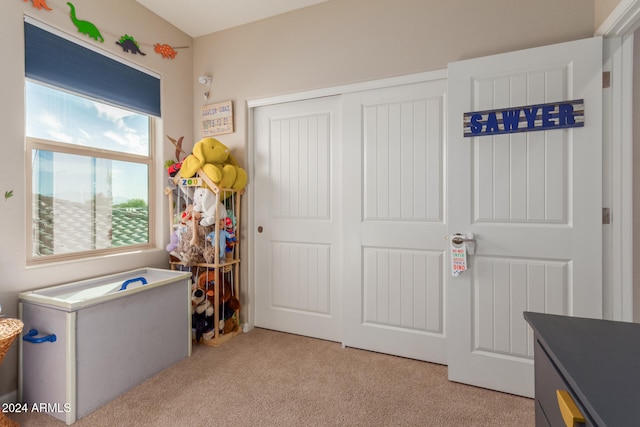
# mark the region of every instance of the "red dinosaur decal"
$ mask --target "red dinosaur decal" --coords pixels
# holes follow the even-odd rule
[[[161,54],[163,58],[167,58],[174,59],[177,54],[177,52],[170,46],[166,44],[155,44],[154,48],[155,52]]]
[[[32,0],[32,6],[40,10],[40,9],[44,9],[49,11],[53,10],[47,5],[46,0]],[[22,1],[26,2],[29,0],[24,0]]]

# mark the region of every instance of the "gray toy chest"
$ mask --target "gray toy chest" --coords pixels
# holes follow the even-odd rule
[[[150,377],[191,354],[190,273],[159,269],[145,268],[19,294],[20,316],[25,325],[20,343],[20,360],[19,399],[30,406],[38,405],[51,415],[69,424],[84,416]]]

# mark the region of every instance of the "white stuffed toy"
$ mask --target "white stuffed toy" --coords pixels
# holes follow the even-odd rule
[[[226,219],[227,214],[223,204],[218,201],[215,194],[210,189],[200,187],[196,189],[194,193],[193,206],[193,212],[200,212],[201,216],[200,225],[205,226],[211,225],[215,223],[216,210],[216,206],[218,207],[219,219]]]

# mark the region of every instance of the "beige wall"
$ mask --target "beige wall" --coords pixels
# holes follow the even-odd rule
[[[595,29],[598,29],[604,21],[613,11],[616,7],[622,0],[595,0]]]
[[[242,164],[246,166],[247,133],[246,104],[247,100],[445,68],[452,61],[590,37],[594,34],[594,1],[556,0],[538,0],[530,2],[506,0],[428,0],[334,0],[318,5],[195,39],[194,44],[194,135],[198,140],[198,113],[205,102],[202,97],[203,87],[195,82],[199,74],[212,74],[214,78],[209,103],[233,99],[235,111],[235,133],[218,137],[221,141],[230,147]],[[247,263],[243,263],[242,270],[244,317],[251,302],[247,297]],[[243,245],[242,259],[247,260],[247,245]],[[248,203],[244,203],[243,217],[247,218]],[[242,235],[247,235],[245,220]]]
[[[7,201],[0,199],[0,232],[6,244],[0,259],[0,300],[4,314],[10,317],[17,317],[17,296],[19,292],[104,274],[147,266],[167,267],[167,256],[164,246],[168,240],[168,208],[160,186],[157,192],[161,208],[157,230],[158,249],[139,253],[67,264],[26,267],[25,246],[26,224],[29,220],[25,206],[25,193],[24,164],[24,66],[23,15],[26,14],[73,35],[78,34],[69,17],[69,8],[64,0],[48,0],[52,11],[38,10],[32,7],[32,2],[15,1],[3,2],[0,17],[0,38],[5,46],[0,69],[0,116],[2,120],[2,139],[3,175],[0,191],[13,190],[15,195]],[[193,48],[181,49],[174,60],[163,59],[152,51],[155,42],[191,47],[193,39],[131,0],[112,0],[107,2],[75,1],[78,18],[91,21],[99,28],[105,39],[100,48],[127,59],[161,75],[163,120],[160,124],[156,146],[159,153],[158,164],[162,165],[165,157],[172,158],[173,152],[163,135],[192,137],[192,82]],[[17,389],[17,344],[14,344],[0,368],[0,399]],[[124,53],[114,42],[125,33],[135,37],[147,55],[142,57]],[[164,180],[165,174],[160,166],[157,178]],[[83,40],[90,41],[87,36],[80,36]]]

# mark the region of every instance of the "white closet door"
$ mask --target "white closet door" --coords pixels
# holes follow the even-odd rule
[[[431,82],[399,86],[345,95],[343,99],[344,216],[345,242],[344,333],[343,343],[348,346],[445,364],[445,294],[443,277],[445,273],[444,172],[444,116],[446,80],[436,80]]]
[[[602,40],[596,38],[450,64],[447,80],[442,79],[345,94],[340,96],[255,108],[254,210],[256,326],[338,341],[350,346],[449,365],[449,379],[530,397],[533,392],[533,337],[521,314],[525,310],[590,317],[602,316],[602,87]],[[573,100],[584,99],[584,127],[463,138],[463,114],[469,112]],[[469,270],[455,278],[450,275],[447,234],[474,233],[477,240],[476,253],[469,257]]]
[[[336,341],[341,341],[341,302],[339,285],[342,258],[341,239],[340,197],[341,193],[340,122],[338,98],[322,98],[256,108],[255,113],[255,172],[253,178],[255,197],[255,230],[251,233],[255,243],[255,326]]]
[[[451,233],[474,233],[477,240],[475,255],[470,257],[470,269],[455,279],[447,274],[448,342],[449,379],[515,394],[534,396],[533,335],[522,315],[524,310],[587,317],[601,317],[602,310],[602,39],[594,38],[449,64],[448,72],[448,221]],[[489,136],[463,137],[463,114],[469,112],[560,102],[584,99],[584,127],[523,132]]]

